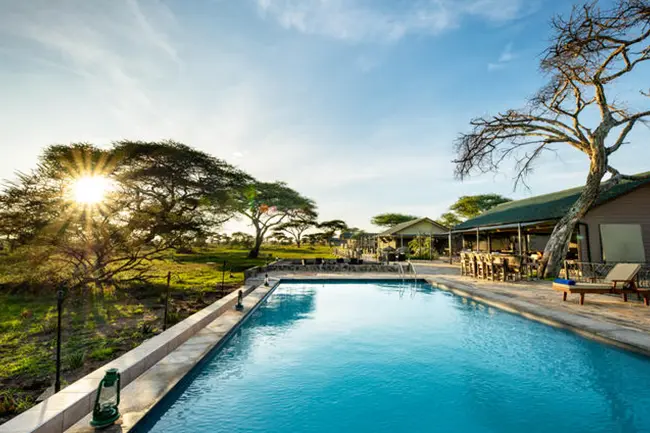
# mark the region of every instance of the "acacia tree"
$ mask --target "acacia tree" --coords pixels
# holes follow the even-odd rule
[[[331,247],[331,241],[335,236],[338,231],[340,233],[348,229],[347,224],[342,220],[329,220],[318,223],[317,227],[322,230],[321,236]]]
[[[296,211],[289,221],[286,221],[279,225],[273,230],[276,232],[283,232],[293,238],[298,248],[300,248],[303,235],[309,229],[317,225],[317,214],[313,209],[305,208]]]
[[[239,213],[249,219],[255,230],[255,237],[253,246],[249,253],[248,257],[255,258],[259,256],[259,250],[268,231],[277,227],[286,221],[305,213],[316,212],[316,204],[310,199],[305,197],[282,182],[269,183],[253,181],[248,186],[239,196],[237,203]]]
[[[450,228],[450,229],[456,225],[461,223],[462,221],[455,213],[451,212],[445,212],[435,221],[445,227]]]
[[[494,207],[501,204],[512,200],[497,194],[481,194],[483,195],[461,196],[455,203],[450,206],[450,211],[442,214],[436,222],[446,227],[451,228],[469,218],[473,218]]]
[[[413,220],[418,218],[418,217],[410,215],[395,213],[384,213],[372,217],[371,222],[374,225],[382,227],[390,227],[409,221]]]
[[[0,230],[17,245],[39,253],[35,264],[39,266],[52,265],[58,267],[58,274],[72,286],[83,286],[90,282],[98,285],[145,277],[152,259],[165,250],[176,247],[207,232],[215,222],[221,222],[232,216],[231,196],[247,176],[215,158],[178,143],[168,142],[159,143],[121,142],[106,151],[85,143],[51,146],[45,150],[36,169],[7,185],[1,194]],[[98,177],[111,184],[102,200],[95,203],[78,202],[72,192],[79,179]],[[21,212],[39,210],[38,218],[20,218]]]
[[[254,243],[254,237],[248,233],[240,232],[233,232],[230,238],[231,243],[235,245],[239,245],[248,248],[252,247]]]
[[[458,217],[466,219],[473,218],[490,209],[500,204],[511,201],[511,199],[502,196],[498,194],[480,194],[482,195],[465,196],[461,196],[455,203],[450,206],[450,210],[455,213]]]
[[[278,243],[283,245],[292,243],[291,242],[291,240],[282,232],[274,232],[266,239],[272,243]]]
[[[541,69],[548,77],[548,82],[529,102],[525,108],[508,110],[491,117],[474,118],[470,123],[472,130],[459,136],[455,143],[456,159],[456,175],[462,179],[476,172],[495,171],[507,158],[514,158],[516,165],[515,185],[524,181],[543,152],[554,150],[553,145],[571,146],[589,158],[589,172],[581,195],[556,225],[543,255],[542,267],[545,276],[557,276],[568,248],[568,242],[576,224],[596,201],[600,193],[624,179],[637,180],[645,177],[624,175],[610,164],[610,157],[626,144],[626,138],[636,125],[650,116],[650,109],[633,111],[615,97],[613,86],[622,78],[634,72],[639,64],[650,59],[650,3],[646,0],[618,0],[612,8],[602,10],[595,1],[575,8],[568,18],[556,17],[552,20],[552,40],[541,61]],[[650,93],[640,91],[644,97],[649,97]],[[608,172],[612,177],[602,182]]]
[[[252,179],[248,175],[225,162],[208,154],[181,143],[171,141],[157,142],[122,141],[115,144],[113,151],[119,161],[114,172],[122,188],[135,197],[130,207],[133,214],[147,220],[149,225],[153,227],[157,236],[166,238],[170,246],[177,247],[183,246],[194,239],[211,235],[213,230],[234,216],[236,208],[232,198]]]

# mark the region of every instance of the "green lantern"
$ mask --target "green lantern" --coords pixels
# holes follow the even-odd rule
[[[120,400],[120,374],[118,370],[114,368],[106,370],[105,376],[100,382],[97,392],[93,413],[93,417],[90,423],[92,426],[100,428],[108,426],[114,423],[120,416],[118,408]]]

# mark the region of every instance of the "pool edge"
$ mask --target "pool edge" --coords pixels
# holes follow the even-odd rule
[[[612,323],[567,312],[552,309],[519,299],[513,299],[494,293],[482,290],[478,294],[479,289],[454,287],[450,283],[437,280],[433,277],[421,278],[433,286],[461,297],[473,300],[516,315],[557,328],[565,329],[586,338],[645,356],[650,358],[650,335],[642,331],[625,327]],[[641,342],[635,340],[646,340]]]

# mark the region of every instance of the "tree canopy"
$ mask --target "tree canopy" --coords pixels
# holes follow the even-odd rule
[[[297,246],[301,246],[302,237],[305,232],[311,228],[315,227],[317,223],[316,219],[318,214],[312,209],[303,209],[295,212],[291,219],[280,224],[273,230],[276,232],[282,232],[293,238]]]
[[[456,216],[462,219],[466,219],[473,218],[494,207],[500,204],[511,201],[512,200],[497,194],[481,194],[483,195],[461,196],[455,203],[450,206],[450,210],[456,214]]]
[[[268,231],[279,226],[284,222],[299,218],[307,214],[317,217],[316,206],[314,201],[301,195],[301,194],[287,186],[285,182],[276,182],[272,183],[251,181],[237,199],[237,208],[239,213],[250,220],[255,230],[255,240],[254,245],[249,254],[250,257],[257,257],[263,241]]]
[[[374,225],[382,227],[390,227],[409,221],[419,218],[416,216],[411,215],[396,213],[384,213],[372,217],[371,222]]]
[[[450,229],[457,225],[461,223],[462,221],[455,213],[451,212],[444,212],[436,221],[436,222]]]
[[[49,146],[43,153],[35,170],[19,175],[15,181],[6,183],[0,197],[0,235],[9,242],[14,250],[29,249],[34,271],[47,267],[47,277],[52,283],[57,278],[73,287],[94,283],[98,285],[145,277],[152,259],[162,252],[200,238],[233,215],[232,198],[250,177],[221,160],[176,142],[124,142],[116,142],[110,149],[102,149],[86,143]],[[98,190],[85,192],[96,194],[89,201],[79,199],[78,188],[89,186]]]
[[[505,203],[512,200],[497,194],[481,194],[483,195],[464,196],[460,197],[455,203],[450,206],[450,211],[442,214],[437,221],[439,223],[451,229],[451,228],[467,219],[475,217],[499,204]]]

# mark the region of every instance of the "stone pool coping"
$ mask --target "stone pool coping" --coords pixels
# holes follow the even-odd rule
[[[122,416],[115,424],[99,431],[106,433],[128,432],[138,424],[157,405],[198,365],[214,351],[218,349],[275,288],[280,282],[276,280],[268,286],[261,285],[255,288],[243,299],[244,309],[240,311],[230,308],[154,365],[121,391],[121,402],[119,408]],[[65,432],[68,433],[94,433],[98,431],[89,425],[93,413],[89,413]]]
[[[123,390],[130,384],[160,361],[172,354],[193,336],[212,324],[217,319],[233,308],[237,301],[238,290],[236,290],[163,332],[155,336],[118,358],[78,380],[42,402],[10,420],[0,426],[0,433],[58,433],[67,430],[92,411],[97,387],[107,368],[118,368],[121,373],[121,386]],[[247,299],[256,287],[241,288],[245,296],[245,305],[252,303],[257,296]],[[236,326],[239,321],[235,321],[231,327]],[[229,328],[221,335],[226,335]],[[260,286],[266,289],[270,287]]]
[[[459,296],[477,301],[514,314],[552,326],[569,330],[581,336],[647,356],[650,356],[650,334],[639,330],[630,328],[609,322],[547,307],[480,288],[471,287],[455,281],[451,283],[447,281],[442,281],[435,277],[426,277],[422,279],[438,288],[455,294]]]

